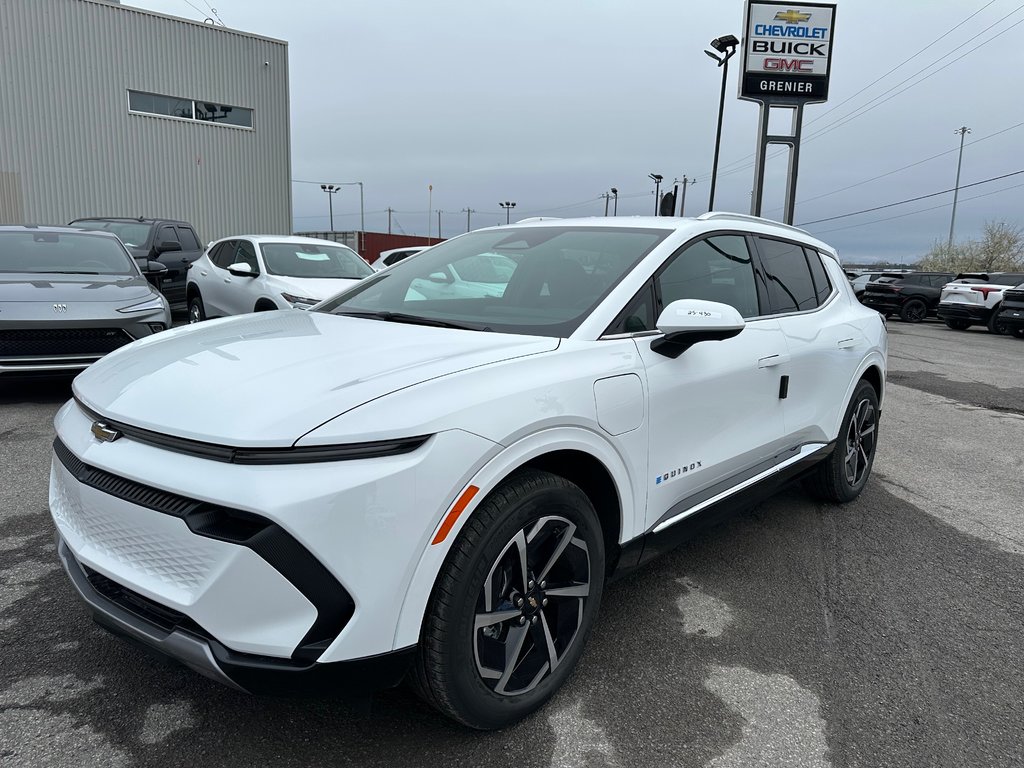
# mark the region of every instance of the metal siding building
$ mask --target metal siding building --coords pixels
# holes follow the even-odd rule
[[[138,216],[179,218],[193,223],[203,241],[244,232],[287,234],[291,231],[290,145],[287,43],[277,40],[95,0],[0,0],[0,223],[62,224],[83,216]],[[251,109],[252,129],[190,119],[128,113],[128,90]]]

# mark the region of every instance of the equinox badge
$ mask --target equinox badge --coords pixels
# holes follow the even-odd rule
[[[105,423],[96,421],[92,423],[91,430],[94,437],[101,441],[108,442],[113,442],[122,436],[118,430],[108,427]]]

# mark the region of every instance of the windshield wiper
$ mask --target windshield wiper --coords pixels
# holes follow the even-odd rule
[[[488,331],[491,329],[486,327],[482,329],[471,326],[438,319],[423,317],[411,314],[382,311],[335,310],[332,314],[381,320],[391,322],[413,324],[427,326],[466,330],[481,330]]]
[[[83,271],[61,270],[49,270],[41,274],[62,274],[85,275],[98,275],[101,273],[94,271]]]

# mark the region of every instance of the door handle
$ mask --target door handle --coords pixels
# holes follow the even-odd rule
[[[854,338],[847,338],[849,339],[838,340],[838,349],[852,349],[859,346],[859,341]]]
[[[204,270],[200,270],[201,277],[202,276],[207,276],[208,272]]]
[[[781,353],[760,358],[758,361],[758,368],[760,369],[772,367],[789,362],[790,360],[790,355],[786,353]]]

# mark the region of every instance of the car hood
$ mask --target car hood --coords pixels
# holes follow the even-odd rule
[[[306,433],[338,415],[390,393],[435,378],[513,358],[550,351],[558,348],[559,339],[428,327],[294,310],[250,314],[196,324],[151,336],[107,356],[74,379],[74,394],[85,406],[107,418],[173,436],[241,447],[292,445]]]
[[[296,296],[316,299],[320,301],[328,299],[349,288],[361,280],[357,278],[349,279],[340,278],[334,279],[299,278],[274,275],[269,278],[274,281],[275,287]]]
[[[119,275],[80,275],[0,273],[0,302],[40,302],[44,303],[99,302],[123,302],[137,299],[141,300],[153,295],[154,291],[143,277]]]

